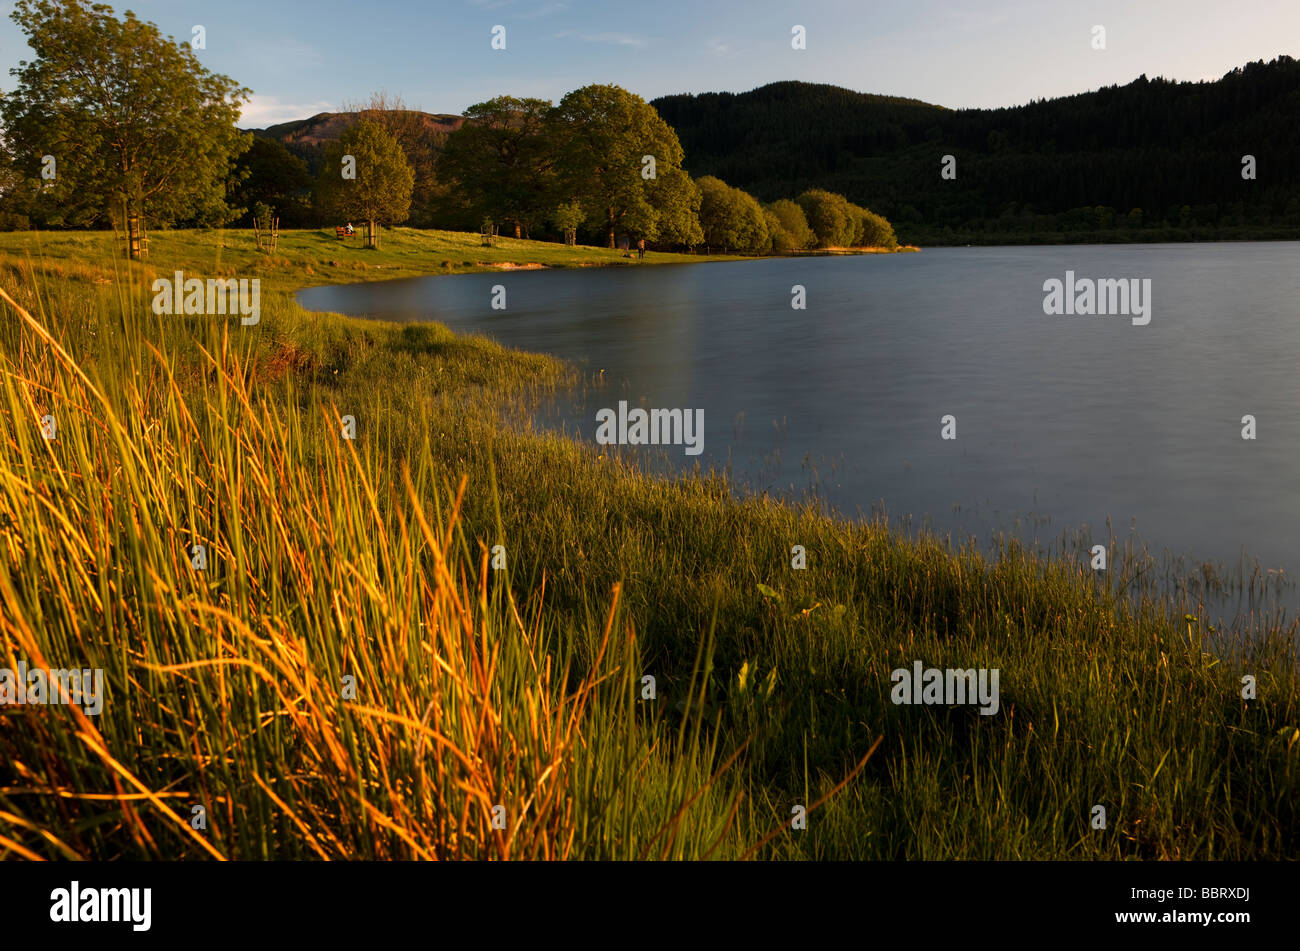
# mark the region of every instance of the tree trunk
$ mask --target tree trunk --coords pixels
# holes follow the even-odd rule
[[[615,223],[614,210],[611,206],[608,210],[608,247],[613,250],[616,246],[615,239]]]
[[[368,220],[367,247],[378,249],[378,238],[374,219]]]

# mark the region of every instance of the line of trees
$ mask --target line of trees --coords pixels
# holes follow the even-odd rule
[[[464,125],[450,135],[437,161],[438,174],[451,188],[442,216],[443,224],[469,226],[484,218],[512,229],[516,237],[529,237],[550,227],[561,233],[581,229],[611,248],[620,234],[663,244],[694,246],[702,240],[698,218],[701,190],[682,169],[683,152],[675,133],[642,98],[614,85],[588,85],[567,94],[556,106],[545,100],[501,96],[468,108]]]
[[[808,190],[794,200],[782,199],[763,206],[751,195],[712,176],[704,176],[696,182],[702,193],[699,218],[706,249],[759,253],[771,252],[784,253],[812,248],[865,247],[897,248],[898,243],[892,227],[884,218],[867,209],[850,202],[842,195],[822,190]]]
[[[875,245],[894,248],[898,243],[887,220],[836,195],[820,190],[764,206],[747,193],[709,175],[695,180],[682,168],[684,154],[675,132],[645,100],[617,86],[592,85],[570,92],[556,107],[547,101],[502,96],[468,108],[464,125],[450,135],[436,165],[439,178],[450,186],[457,206],[449,214],[463,226],[485,218],[513,229],[515,236],[528,237],[548,226],[566,235],[580,229],[612,248],[620,234],[659,245],[747,253],[785,252],[812,247]]]
[[[675,131],[646,100],[616,85],[588,85],[566,94],[559,103],[504,95],[470,107],[456,129],[457,117],[433,117],[406,108],[401,99],[381,92],[338,115],[343,132],[297,155],[277,139],[239,132],[235,123],[251,92],[201,66],[190,44],[162,36],[156,26],[89,0],[17,0],[12,17],[27,35],[36,58],[16,68],[17,87],[0,101],[4,129],[0,181],[0,227],[101,227],[126,215],[144,215],[154,227],[216,225],[247,220],[251,209],[271,210],[286,228],[355,220],[375,226],[405,223],[473,230],[487,223],[520,237],[554,235],[573,242],[579,232],[612,248],[620,237],[653,245],[755,253],[865,244],[896,245],[889,222],[839,195],[817,189],[763,206],[749,194],[709,175],[695,181],[683,168],[684,153]]]

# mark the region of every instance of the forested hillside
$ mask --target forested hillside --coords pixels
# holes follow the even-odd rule
[[[716,93],[663,97],[651,103],[678,133],[691,175],[715,175],[765,201],[814,187],[839,192],[892,220],[900,240],[917,243],[1066,240],[1166,240],[1184,238],[1300,236],[1300,62],[1285,56],[1269,63],[1252,63],[1213,82],[1188,83],[1142,77],[1124,86],[1002,109],[951,110],[911,100],[866,95],[832,86],[792,82],[777,83],[743,94]],[[1256,179],[1243,178],[1243,155],[1256,158]],[[955,179],[941,178],[944,155],[955,157]]]
[[[278,124],[256,132],[259,136],[280,141],[292,153],[305,161],[313,173],[317,171],[325,144],[336,139],[359,120],[359,112],[330,113],[326,112],[304,119]],[[449,114],[431,114],[414,110],[402,110],[411,117],[411,123],[426,134],[429,146],[435,154],[445,143],[447,136],[463,124],[463,117]]]

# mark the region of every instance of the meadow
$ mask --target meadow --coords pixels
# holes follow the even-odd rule
[[[249,232],[155,232],[148,261],[127,263],[111,233],[0,235],[0,666],[103,667],[108,685],[103,713],[92,718],[73,706],[0,706],[0,858],[449,859],[1283,859],[1297,854],[1300,715],[1295,623],[1233,637],[1209,630],[1189,604],[1100,579],[1083,560],[1037,558],[1009,540],[992,556],[794,503],[746,493],[720,472],[652,476],[621,454],[532,429],[528,410],[581,377],[562,363],[428,324],[393,325],[301,311],[290,294],[294,287],[528,264],[571,267],[628,265],[621,252],[506,239],[484,249],[475,235],[393,229],[375,252],[319,232],[285,232],[274,255],[259,253]],[[175,272],[263,279],[262,321],[152,314],[150,282]],[[889,674],[918,660],[932,667],[999,669],[1001,707],[894,705]],[[647,263],[709,260],[703,256],[649,255]],[[807,568],[792,568],[792,546],[804,546]],[[791,827],[795,806],[807,809],[806,829]]]

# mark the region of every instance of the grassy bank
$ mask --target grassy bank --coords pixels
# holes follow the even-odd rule
[[[1119,600],[1079,563],[1038,561],[1010,543],[994,559],[760,498],[739,498],[718,474],[656,480],[592,446],[529,431],[524,410],[574,377],[563,365],[429,325],[396,326],[301,312],[284,289],[378,274],[302,260],[248,273],[219,250],[234,275],[275,274],[257,327],[222,318],[152,316],[148,278],[212,265],[214,235],[156,235],[147,266],[117,265],[64,236],[29,268],[13,235],[0,242],[0,285],[15,297],[0,323],[0,665],[104,667],[109,682],[103,713],[92,719],[69,707],[0,707],[0,856],[184,857],[985,858],[1285,858],[1297,854],[1300,691],[1292,629],[1207,649],[1202,624],[1183,621],[1179,605]],[[921,659],[927,667],[998,668],[1001,708],[990,717],[971,706],[905,706],[890,702],[890,672]],[[793,806],[815,806],[803,831],[789,828]],[[208,566],[195,570],[190,545],[204,544]],[[57,419],[57,439],[40,438],[44,415]],[[343,415],[356,418],[356,439],[340,438]],[[1257,679],[1257,699],[1241,698],[1245,674]],[[807,569],[792,568],[793,545],[807,549]],[[207,829],[192,828],[193,806],[204,805]],[[1094,806],[1106,808],[1106,828],[1091,827]]]
[[[361,234],[340,241],[330,229],[281,231],[274,254],[258,250],[252,230],[158,231],[149,234],[149,257],[136,271],[164,276],[178,268],[208,277],[259,277],[268,290],[447,273],[483,272],[518,266],[565,267],[635,266],[739,259],[734,256],[648,252],[644,260],[618,250],[498,237],[491,248],[482,246],[479,234],[402,228],[382,229],[379,249],[366,249]],[[113,257],[124,255],[125,239],[110,232],[0,232],[0,254],[6,258],[28,257],[51,274],[92,280],[105,274],[103,265]]]

